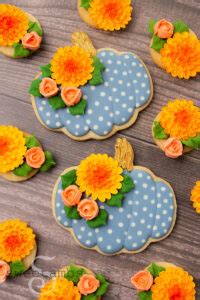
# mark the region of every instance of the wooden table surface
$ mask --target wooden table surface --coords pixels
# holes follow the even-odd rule
[[[200,0],[133,0],[134,10],[133,20],[126,30],[120,32],[108,33],[90,28],[81,20],[78,14],[75,0],[7,0],[3,3],[15,4],[38,18],[44,30],[44,38],[41,50],[28,59],[15,60],[0,56],[0,124],[11,124],[36,135],[41,141],[44,146],[54,153],[58,165],[51,172],[44,174],[39,174],[27,182],[21,183],[10,183],[0,178],[0,210],[1,219],[14,218],[20,218],[28,222],[37,234],[38,254],[43,256],[56,257],[50,261],[38,260],[37,266],[45,271],[54,272],[63,266],[72,263],[82,264],[97,272],[101,272],[108,278],[111,283],[109,290],[104,299],[109,300],[121,299],[126,300],[137,299],[135,290],[131,287],[130,278],[133,273],[143,268],[153,261],[167,261],[181,266],[194,276],[197,287],[197,294],[196,299],[200,299],[200,216],[196,214],[189,200],[191,189],[196,181],[200,179],[200,153],[194,151],[178,160],[173,160],[166,158],[153,142],[151,135],[151,127],[152,121],[161,108],[169,99],[182,98],[192,99],[200,106],[199,90],[200,86],[200,76],[187,81],[175,79],[160,69],[153,63],[149,54],[149,44],[150,38],[146,27],[150,18],[166,18],[172,20],[182,19],[200,36],[199,22],[200,6]],[[94,251],[86,250],[77,245],[70,234],[59,227],[53,219],[51,205],[51,193],[55,182],[58,176],[65,168],[76,165],[90,153],[95,152],[107,153],[113,156],[116,137],[127,137],[133,146],[136,154],[136,164],[148,167],[157,175],[168,181],[173,187],[177,197],[178,207],[178,215],[176,224],[171,236],[160,242],[150,245],[144,252],[134,255],[125,254],[109,257],[104,256]],[[90,35],[97,48],[110,47],[123,51],[133,51],[143,59],[149,69],[154,82],[154,96],[151,105],[141,113],[135,125],[104,141],[94,141],[80,142],[74,141],[60,133],[48,131],[36,119],[27,90],[34,77],[38,72],[39,65],[44,65],[48,62],[57,47],[67,45],[71,40],[71,33],[81,28]],[[0,287],[0,299],[35,299],[28,286],[31,276],[30,272],[25,275],[8,281]]]

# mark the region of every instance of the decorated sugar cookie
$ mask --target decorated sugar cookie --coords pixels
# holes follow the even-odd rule
[[[51,130],[62,132],[75,140],[100,139],[105,139],[112,135],[118,131],[131,126],[136,120],[140,111],[150,104],[153,92],[153,88],[151,78],[148,71],[143,63],[135,54],[131,53],[118,52],[112,49],[100,49],[96,51],[87,35],[82,32],[75,32],[72,36],[73,46],[67,46],[63,48],[59,48],[48,65],[41,67],[42,74],[38,75],[31,85],[29,91],[32,96],[32,104],[37,117],[41,124]]]
[[[47,171],[56,164],[51,153],[51,152],[43,150],[41,145],[35,136],[21,131],[18,128],[11,126],[0,125],[0,176],[1,176],[10,181],[24,181],[30,178],[35,175],[39,171]]]
[[[42,29],[37,19],[33,16],[17,7],[13,5],[7,4],[0,4],[0,53],[13,58],[21,58],[26,57],[30,55],[39,49],[42,39]]]
[[[9,220],[1,221],[0,224],[0,283],[2,283],[9,277],[13,278],[23,273],[30,268],[35,258],[37,250],[36,240],[35,239],[35,235],[33,231],[27,224],[27,223],[22,221],[18,219],[11,219]]]
[[[167,237],[171,232],[174,226],[176,218],[176,200],[173,190],[169,184],[162,179],[157,177],[149,170],[143,167],[133,165],[134,152],[126,139],[118,139],[116,145],[115,158],[110,157],[106,154],[92,154],[80,162],[79,166],[71,167],[67,168],[59,177],[54,188],[52,198],[53,213],[56,220],[59,225],[70,232],[75,239],[80,245],[89,249],[93,249],[105,255],[112,255],[120,253],[136,253],[144,250],[150,243],[159,241]]]
[[[170,101],[167,105],[163,107],[161,111],[156,117],[153,123],[153,137],[157,145],[164,151],[166,156],[174,159],[180,157],[185,153],[190,151],[194,149],[200,149],[200,111],[199,107],[195,106],[191,100],[181,99],[175,99],[174,101]]]
[[[181,267],[178,267],[170,263],[162,262],[157,263],[153,263],[144,270],[139,271],[139,272],[132,276],[131,281],[134,287],[138,292],[138,299],[147,300],[191,300],[195,300],[195,295],[196,293],[195,288],[195,284],[191,275]]]
[[[192,188],[191,196],[191,200],[193,204],[193,206],[196,210],[197,213],[200,213],[200,181],[197,181],[193,189]]]
[[[164,19],[158,21],[156,20],[151,20],[149,24],[149,31],[152,36],[150,47],[150,52],[153,60],[159,67],[163,68],[166,72],[171,74],[173,77],[177,77],[183,79],[188,79],[191,77],[195,77],[200,71],[200,41],[195,34],[183,21],[179,20],[172,23]]]
[[[126,27],[132,18],[132,11],[133,9],[131,5],[131,0],[122,0],[124,1],[118,0],[78,0],[78,10],[81,17],[88,25],[98,29],[109,31],[119,30]]]
[[[60,270],[56,273],[56,277],[48,281],[45,286],[41,288],[40,295],[38,299],[41,300],[57,299],[76,300],[101,300],[106,293],[109,285],[109,283],[102,274],[95,274],[87,268],[81,266],[73,265],[65,267]]]

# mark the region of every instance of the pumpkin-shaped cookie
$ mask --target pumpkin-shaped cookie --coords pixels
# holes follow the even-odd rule
[[[152,98],[153,92],[152,80],[146,67],[139,57],[130,52],[119,52],[113,49],[100,49],[96,52],[87,36],[83,33],[75,33],[73,41],[76,45],[78,44],[86,49],[93,61],[93,65],[92,70],[88,69],[87,79],[85,70],[82,75],[78,74],[79,78],[86,81],[83,83],[69,80],[69,76],[75,78],[75,71],[68,71],[72,69],[72,60],[65,62],[66,67],[64,73],[58,75],[62,70],[61,66],[63,58],[62,52],[70,57],[72,51],[82,53],[82,50],[72,47],[59,48],[50,64],[43,68],[42,74],[33,82],[29,91],[32,95],[32,103],[38,120],[46,127],[51,130],[60,131],[72,138],[77,140],[98,139],[105,139],[112,135],[118,131],[131,126],[136,120],[140,111],[149,105]],[[40,94],[43,93],[44,79],[48,75],[50,80],[48,86],[54,96],[46,98]],[[52,77],[56,78],[60,92],[53,86]],[[87,68],[90,68],[91,61],[85,53],[87,64]],[[75,66],[81,69],[79,57],[77,55],[78,61]],[[56,59],[56,71],[53,72]],[[74,52],[73,61],[73,65],[76,56]],[[81,42],[78,40],[81,36]],[[80,100],[80,91],[82,97]],[[57,95],[53,94],[57,91]]]
[[[151,242],[155,242],[165,238],[171,233],[176,219],[176,199],[172,188],[167,182],[157,177],[149,170],[140,166],[133,166],[132,162],[133,156],[133,152],[129,143],[125,140],[118,139],[116,146],[116,152],[115,159],[109,157],[105,154],[101,155],[97,155],[93,154],[81,162],[79,166],[66,169],[59,177],[54,188],[52,199],[53,213],[56,220],[59,225],[70,232],[78,243],[82,246],[91,249],[95,249],[103,254],[110,255],[116,254],[121,252],[134,253],[144,250]]]

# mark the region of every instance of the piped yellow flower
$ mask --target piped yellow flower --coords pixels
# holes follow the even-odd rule
[[[195,285],[193,281],[193,277],[189,275],[186,271],[181,268],[177,267],[170,267],[165,270],[166,271],[161,272],[159,276],[154,280],[154,284],[151,288],[152,294],[152,300],[195,300]]]
[[[193,189],[191,193],[191,201],[193,202],[193,206],[196,210],[197,213],[200,213],[200,181],[197,181],[196,184]]]
[[[63,299],[68,300],[79,300],[81,299],[81,295],[79,292],[78,288],[71,282],[64,278],[55,278],[53,279],[48,281],[45,285],[41,290],[40,295],[38,300],[59,300]]]
[[[200,133],[200,109],[196,106],[194,104],[191,100],[179,99],[175,99],[174,101],[170,101],[162,110],[160,114],[159,120],[161,125],[164,129],[166,133],[170,135],[170,137],[175,137],[179,139],[186,140],[190,138],[195,136]]]
[[[93,61],[89,53],[85,50],[77,46],[67,46],[63,48],[59,48],[52,58],[51,65],[52,77],[57,83],[62,85],[63,87],[67,86],[78,87],[86,84],[88,80],[92,79],[92,74],[94,70]]]
[[[183,33],[175,33],[174,38],[169,38],[160,52],[161,56],[161,60],[163,65],[167,72],[172,74],[173,77],[183,78],[188,79],[195,76],[200,70],[200,42],[196,36],[186,32]]]
[[[94,0],[90,2],[90,7],[88,10],[89,15],[98,28],[105,30],[111,30],[109,31],[119,30],[123,27],[124,29],[131,19],[132,8],[131,4],[131,0]]]
[[[17,219],[12,219],[14,220],[8,220],[0,223],[0,259],[6,261],[6,262],[10,262],[18,260],[21,260],[30,254],[31,250],[34,248],[35,244],[35,234],[34,234],[32,229],[28,226],[26,222],[23,222]]]
[[[6,173],[13,170],[23,163],[25,152],[26,152],[25,139],[22,131],[15,127],[9,126],[0,125],[0,173]]]
[[[123,179],[121,175],[122,171],[123,171],[116,160],[106,154],[92,154],[81,162],[77,170],[77,184],[82,192],[86,192],[87,197],[91,196],[93,200],[100,200],[102,203],[111,198],[111,194],[117,194],[122,185],[121,183]]]
[[[0,46],[12,46],[14,42],[15,43],[18,43],[26,33],[28,29],[29,24],[29,20],[28,17],[25,12],[18,8],[18,7],[8,4],[0,4]]]

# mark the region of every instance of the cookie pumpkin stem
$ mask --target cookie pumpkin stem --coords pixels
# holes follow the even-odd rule
[[[77,31],[72,34],[72,42],[73,44],[82,48],[89,52],[91,56],[95,56],[97,51],[96,50],[91,40],[87,34],[81,31]]]
[[[124,138],[122,139],[118,138],[115,145],[115,158],[118,162],[121,167],[129,171],[133,170],[134,166],[133,164],[134,158],[134,152],[132,147],[130,143]]]

